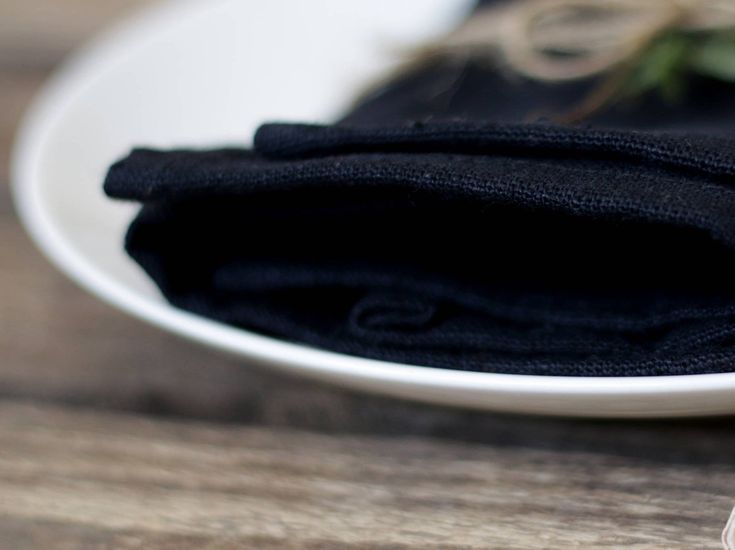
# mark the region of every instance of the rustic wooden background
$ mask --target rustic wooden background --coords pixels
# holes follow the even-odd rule
[[[12,137],[22,111],[52,69],[68,51],[106,23],[146,2],[142,0],[0,0],[0,269],[0,548],[21,548],[488,548],[511,549],[570,548],[721,548],[720,533],[735,502],[735,422],[731,419],[666,422],[598,422],[512,417],[430,407],[357,394],[253,368],[152,329],[96,301],[56,272],[34,249],[13,215],[6,179]]]

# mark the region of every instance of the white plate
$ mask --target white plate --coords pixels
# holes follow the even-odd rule
[[[242,356],[246,365],[255,362],[360,389],[429,402],[506,411],[603,417],[641,417],[699,415],[735,412],[735,373],[670,377],[606,378],[541,377],[464,372],[367,360],[295,345],[236,329],[170,307],[122,249],[122,236],[136,207],[104,199],[100,187],[107,166],[136,143],[162,147],[247,143],[257,125],[264,120],[328,121],[339,113],[365,82],[374,78],[393,61],[395,49],[425,39],[458,21],[469,7],[469,0],[267,0],[192,0],[165,3],[103,35],[57,75],[33,105],[19,136],[13,162],[15,198],[23,221],[39,246],[64,272],[99,297],[148,322],[188,338]]]

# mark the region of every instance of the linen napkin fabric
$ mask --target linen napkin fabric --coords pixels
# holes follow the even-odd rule
[[[570,107],[595,83],[543,84],[510,76],[483,62],[431,64],[398,76],[365,98],[335,125],[267,123],[257,131],[253,149],[171,150],[138,149],[111,167],[104,188],[111,197],[141,202],[142,208],[127,233],[126,248],[174,306],[227,323],[274,337],[352,355],[418,365],[499,373],[570,376],[631,376],[711,373],[735,370],[735,98],[731,87],[702,78],[692,80],[686,103],[673,107],[653,96],[596,114],[582,126],[559,126],[545,118]]]

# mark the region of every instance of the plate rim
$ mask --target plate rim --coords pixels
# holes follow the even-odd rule
[[[185,2],[163,2],[143,9],[103,31],[80,48],[52,73],[21,120],[11,154],[11,194],[21,221],[35,244],[57,268],[81,287],[107,303],[153,325],[178,335],[262,364],[368,391],[417,400],[471,408],[552,415],[600,417],[647,417],[711,415],[735,411],[735,398],[730,408],[716,401],[708,407],[705,402],[711,397],[735,397],[735,373],[630,377],[578,377],[504,374],[455,370],[402,364],[351,356],[279,340],[207,319],[144,296],[109,277],[81,254],[57,231],[52,217],[43,206],[39,167],[44,157],[44,143],[69,104],[95,76],[101,62],[142,27],[163,24],[175,12],[179,17],[187,10],[209,9],[214,1],[189,0]],[[634,396],[654,400],[644,411],[606,410],[603,405],[614,398],[626,399]],[[696,410],[668,409],[659,403],[666,395],[672,400],[682,396],[700,399],[702,403]],[[553,400],[535,407],[512,402],[536,398]],[[601,398],[599,410],[583,403]],[[463,399],[457,392],[466,392]]]

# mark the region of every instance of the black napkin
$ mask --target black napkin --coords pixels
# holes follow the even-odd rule
[[[144,205],[127,234],[126,248],[174,305],[218,320],[280,338],[354,355],[427,366],[508,373],[585,376],[626,376],[707,373],[735,370],[735,95],[732,88],[704,79],[692,80],[687,103],[673,107],[653,97],[599,113],[584,126],[559,126],[544,121],[543,116],[565,111],[595,83],[545,85],[507,76],[481,62],[437,63],[399,76],[366,98],[336,125],[267,124],[258,131],[253,150],[238,149],[158,151],[140,148],[111,168],[104,189],[112,197],[139,201]]]

